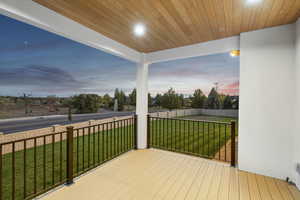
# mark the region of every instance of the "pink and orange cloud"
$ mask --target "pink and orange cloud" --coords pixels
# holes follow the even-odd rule
[[[236,81],[236,82],[226,85],[220,88],[219,89],[219,93],[220,93],[233,96],[239,95],[239,81]]]

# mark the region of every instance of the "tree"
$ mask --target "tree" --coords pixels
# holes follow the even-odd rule
[[[222,94],[219,94],[218,97],[220,105],[219,103],[219,109],[224,109],[224,104],[226,96],[227,95]]]
[[[126,96],[124,92],[121,90],[120,92],[118,88],[116,88],[114,96],[114,99],[117,99],[118,103],[118,110],[120,111],[124,110],[124,106],[126,102]]]
[[[218,109],[220,107],[219,96],[215,88],[212,88],[209,94],[206,102],[206,106],[210,109]]]
[[[204,104],[206,100],[206,96],[204,94],[201,90],[202,89],[196,89],[194,92],[192,99],[191,97],[192,101],[192,108],[204,108]]]
[[[148,93],[148,107],[152,106],[153,104],[153,100],[150,93]]]
[[[75,97],[74,95],[72,104],[75,109],[76,109],[78,113],[93,113],[98,112],[98,111],[100,107],[100,103],[99,96],[95,94],[81,94],[76,96]]]
[[[105,94],[102,99],[101,101],[103,105],[105,108],[109,108],[113,106],[113,101],[111,97],[110,98],[109,94]]]
[[[183,94],[180,94],[179,97],[179,108],[185,107],[185,99]]]
[[[72,97],[68,98],[62,99],[62,102],[61,102],[63,106],[68,108],[68,120],[71,121],[72,121],[72,114],[73,102],[73,98]]]
[[[231,97],[228,95],[226,95],[226,96],[223,103],[223,109],[232,109],[233,107],[233,103]]]
[[[170,110],[178,108],[182,107],[180,106],[181,100],[180,95],[176,94],[175,90],[172,88],[170,88],[162,97],[162,101],[161,103],[163,107],[168,109]]]
[[[129,104],[135,106],[136,104],[136,88],[132,89],[134,90],[129,94]]]
[[[231,97],[232,104],[232,108],[235,109],[239,109],[239,96],[233,96],[235,97]]]
[[[154,98],[153,102],[154,101],[153,105],[154,104],[156,106],[157,106],[161,107],[162,105],[162,95],[161,94],[157,94]]]

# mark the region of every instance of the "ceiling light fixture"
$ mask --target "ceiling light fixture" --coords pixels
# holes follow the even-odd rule
[[[231,56],[233,57],[240,56],[240,50],[232,50],[230,53]]]
[[[146,31],[146,27],[142,24],[136,24],[134,27],[134,33],[136,36],[140,36],[139,37],[144,35]]]
[[[249,5],[253,5],[261,3],[263,0],[246,0],[246,3]]]

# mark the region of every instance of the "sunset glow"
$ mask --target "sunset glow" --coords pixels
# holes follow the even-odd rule
[[[32,26],[9,18],[4,16],[0,16],[1,32],[0,45],[0,95],[21,96],[24,92],[35,96],[47,96],[51,95],[62,96],[69,96],[81,93],[94,93],[102,95],[106,93],[113,94],[115,88],[121,89],[126,93],[131,92],[136,86],[136,64],[119,57],[114,56],[101,51]],[[200,88],[206,95],[214,85],[214,83],[218,83],[219,92],[232,95],[237,95],[239,90],[239,58],[230,56],[228,51],[220,54],[184,59],[166,62],[151,64],[149,72],[149,88],[152,95],[165,92],[171,87],[175,89],[178,93],[188,95],[192,94],[194,90]]]

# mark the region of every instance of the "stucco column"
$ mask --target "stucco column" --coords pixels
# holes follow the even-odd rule
[[[293,181],[294,181],[299,189],[300,189],[300,144],[300,132],[299,134],[300,126],[299,122],[300,102],[300,73],[300,19],[299,17],[296,23],[296,37],[295,42],[296,40],[295,49],[295,91],[296,89],[295,95],[296,93],[295,103],[296,103],[294,111],[294,121],[293,142],[293,157],[292,170],[294,177],[295,177]]]
[[[138,149],[145,149],[147,146],[147,124],[148,104],[148,70],[149,64],[147,63],[142,62],[137,64],[137,82],[136,109],[136,113],[138,117],[137,124],[138,124],[137,131],[138,136],[137,141],[137,145]]]

